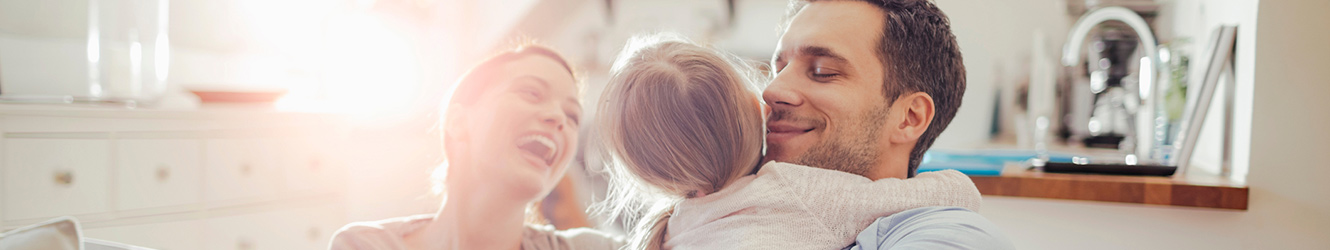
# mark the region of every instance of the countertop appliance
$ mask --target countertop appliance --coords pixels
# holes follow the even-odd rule
[[[1153,142],[1154,129],[1153,118],[1159,91],[1155,84],[1159,70],[1158,44],[1150,27],[1142,17],[1129,9],[1121,7],[1103,7],[1088,12],[1077,21],[1070,32],[1063,51],[1062,64],[1077,73],[1079,67],[1084,67],[1086,74],[1077,77],[1089,77],[1088,84],[1075,84],[1069,105],[1074,106],[1063,109],[1071,111],[1066,120],[1072,139],[1079,139],[1091,147],[1117,148],[1124,153],[1148,158],[1154,147]],[[1089,45],[1087,56],[1082,56],[1082,49]]]

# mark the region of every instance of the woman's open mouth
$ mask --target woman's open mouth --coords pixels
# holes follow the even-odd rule
[[[521,137],[517,141],[517,147],[523,151],[522,154],[530,160],[541,163],[546,167],[552,166],[554,164],[554,160],[558,153],[558,148],[553,139],[546,135],[540,134],[532,134]]]

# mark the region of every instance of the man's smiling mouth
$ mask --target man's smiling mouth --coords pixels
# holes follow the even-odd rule
[[[768,124],[767,136],[766,136],[769,142],[779,143],[809,132],[815,129],[815,127],[794,125],[787,122],[780,122],[779,121]]]

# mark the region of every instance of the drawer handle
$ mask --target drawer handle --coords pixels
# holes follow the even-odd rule
[[[307,231],[307,235],[311,241],[317,241],[321,240],[321,231],[316,227],[310,227]]]
[[[66,186],[72,185],[74,178],[72,171],[68,170],[57,170],[54,174],[54,181],[59,184]]]
[[[321,163],[318,158],[314,158],[309,160],[308,164],[308,168],[314,171],[317,171],[321,169]]]
[[[171,174],[170,171],[170,166],[165,164],[158,164],[156,169],[155,171],[155,175],[156,179],[160,182],[165,182],[169,180]]]
[[[249,239],[245,238],[241,238],[237,240],[237,242],[236,249],[241,250],[249,250],[256,249],[253,241]]]

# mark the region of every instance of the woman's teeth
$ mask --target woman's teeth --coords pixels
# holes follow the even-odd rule
[[[530,135],[519,138],[518,143],[518,147],[537,156],[542,158],[547,164],[552,164],[554,158],[557,154],[557,147],[552,139],[541,135]]]

